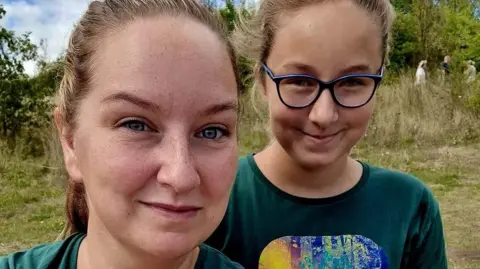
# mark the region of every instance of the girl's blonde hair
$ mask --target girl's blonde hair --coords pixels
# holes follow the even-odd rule
[[[57,97],[57,107],[65,124],[70,130],[74,130],[78,112],[79,104],[90,90],[90,84],[93,72],[92,68],[99,45],[108,33],[124,26],[128,23],[140,18],[150,18],[164,15],[167,16],[184,17],[194,20],[207,26],[214,32],[225,45],[225,49],[229,52],[232,67],[237,79],[237,86],[239,82],[235,52],[227,36],[227,31],[217,13],[203,5],[197,0],[106,0],[102,1],[94,1],[89,4],[88,8],[76,25],[71,35],[66,54],[64,73]],[[88,220],[88,209],[85,197],[86,193],[83,184],[69,181],[67,192],[66,208],[67,214],[67,225],[60,238],[67,236],[76,232],[87,232]]]

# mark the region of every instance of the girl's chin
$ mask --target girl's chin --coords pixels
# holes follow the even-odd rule
[[[327,151],[320,151],[314,152],[307,150],[303,147],[296,149],[293,155],[294,155],[297,162],[303,167],[307,169],[317,169],[323,167],[328,166],[336,162],[340,157],[346,154],[341,154],[335,149]]]

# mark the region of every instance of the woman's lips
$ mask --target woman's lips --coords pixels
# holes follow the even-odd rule
[[[187,220],[192,218],[196,216],[198,212],[203,208],[201,207],[190,205],[175,205],[162,203],[150,202],[139,202],[143,205],[151,209],[154,213],[167,218],[178,221]]]

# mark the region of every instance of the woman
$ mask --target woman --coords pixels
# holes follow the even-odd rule
[[[466,81],[468,85],[469,84],[473,83],[476,79],[476,75],[477,71],[475,66],[475,62],[471,60],[468,60],[467,63],[467,68],[464,73],[468,79]]]
[[[348,154],[365,133],[374,108],[374,94],[383,76],[394,12],[388,0],[355,0],[315,1],[263,0],[250,25],[240,28],[238,44],[244,55],[255,62],[256,91],[268,102],[269,121],[273,142],[260,152],[249,155],[241,159],[226,215],[220,226],[207,242],[247,268],[446,268],[444,241],[439,205],[429,189],[419,180],[408,174],[376,167],[353,159]]]
[[[426,82],[426,74],[425,69],[427,62],[426,60],[422,60],[419,64],[417,69],[416,72],[416,76],[415,85],[424,85]]]
[[[237,147],[236,134],[238,97],[235,55],[218,19],[196,0],[106,0],[92,2],[72,33],[66,57],[65,75],[61,84],[55,118],[61,140],[66,168],[71,179],[67,202],[68,214],[68,238],[62,241],[38,246],[30,250],[14,253],[0,260],[0,268],[66,268],[70,269],[109,268],[244,268],[202,243],[217,227],[225,212],[231,187],[237,166]]]

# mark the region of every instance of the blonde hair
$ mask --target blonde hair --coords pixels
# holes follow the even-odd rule
[[[258,9],[251,19],[244,19],[238,24],[234,33],[234,44],[238,54],[254,64],[253,71],[255,77],[264,78],[265,74],[262,70],[262,64],[266,62],[269,56],[271,48],[275,38],[275,32],[278,27],[278,22],[281,15],[287,12],[291,12],[312,4],[321,3],[335,0],[261,0],[260,5]],[[370,14],[380,26],[381,32],[383,62],[387,65],[390,47],[391,37],[391,31],[395,15],[393,7],[388,0],[352,0]],[[258,88],[258,81],[254,80],[251,93],[251,101],[254,108],[262,120],[267,124],[268,118],[268,113],[266,113],[266,105]]]
[[[163,15],[189,18],[205,25],[211,29],[225,45],[225,49],[228,50],[232,66],[238,85],[239,79],[237,73],[236,55],[227,35],[226,28],[217,14],[196,0],[106,0],[102,1],[94,1],[89,4],[88,8],[78,22],[71,35],[66,54],[64,73],[57,96],[57,107],[65,124],[74,131],[79,104],[90,90],[89,86],[93,72],[92,68],[99,45],[108,32],[113,31],[139,18],[148,18]],[[83,184],[69,181],[67,192],[66,208],[67,214],[67,225],[61,238],[77,232],[86,232],[88,223],[88,209],[85,197],[86,193]]]

